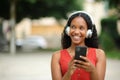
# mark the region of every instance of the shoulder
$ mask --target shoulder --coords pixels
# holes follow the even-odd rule
[[[105,56],[105,54],[104,50],[100,49],[96,49],[96,53],[98,56],[102,56],[100,55]]]
[[[63,49],[59,50],[53,53],[52,56],[53,57],[60,57],[60,53],[62,53],[66,52],[66,49]]]
[[[59,58],[60,56],[60,50],[57,50],[59,51],[55,51],[52,55],[52,58]]]
[[[67,50],[65,49],[60,49],[62,50],[55,51],[52,55],[52,60],[59,61],[61,56],[61,53],[63,53]]]
[[[59,61],[60,59],[60,57],[63,50],[64,52],[64,49],[60,49],[62,50],[55,51],[52,55],[52,60]]]
[[[60,51],[57,51],[52,54],[51,63],[52,66],[56,64],[59,64],[60,55]]]
[[[98,60],[101,59],[99,60],[103,59],[107,59],[106,58],[104,50],[100,49],[96,49],[96,55]]]

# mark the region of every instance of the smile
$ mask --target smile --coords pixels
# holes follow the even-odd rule
[[[77,41],[81,39],[81,37],[79,36],[73,36],[73,40]]]

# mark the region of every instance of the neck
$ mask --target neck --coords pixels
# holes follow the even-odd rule
[[[74,44],[72,43],[70,47],[74,49],[75,49],[76,46],[86,46],[85,43],[78,44]]]
[[[74,56],[75,52],[75,47],[78,46],[87,46],[85,44],[75,45],[77,44],[73,44],[68,48],[68,52],[72,55]]]
[[[75,52],[75,46],[72,46],[72,45],[67,49],[70,55],[73,56],[74,56]]]

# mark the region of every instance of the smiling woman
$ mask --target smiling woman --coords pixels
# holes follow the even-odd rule
[[[68,19],[68,21],[63,31],[62,36],[62,41],[61,39],[62,47],[63,49],[60,50],[55,52],[52,57],[51,63],[51,67],[52,79],[55,80],[104,80],[105,76],[106,66],[106,59],[104,51],[98,48],[98,41],[97,32],[95,26],[95,25],[91,16],[87,12],[81,11],[77,11],[73,13],[72,13]],[[86,56],[77,56],[83,60],[84,61],[78,60],[77,60],[74,58],[75,54],[82,53],[80,52],[76,53],[75,48],[78,46],[86,47]]]

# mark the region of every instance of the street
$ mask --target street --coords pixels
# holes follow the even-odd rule
[[[36,52],[34,53],[30,52],[18,53],[14,55],[11,55],[7,53],[0,53],[0,80],[52,80],[51,77],[51,70],[50,68],[51,56],[53,52],[46,52],[42,51],[44,52]],[[107,63],[106,78],[105,80],[119,80],[120,78],[120,68],[119,70],[120,66],[120,62],[119,60],[115,60],[107,59]]]

